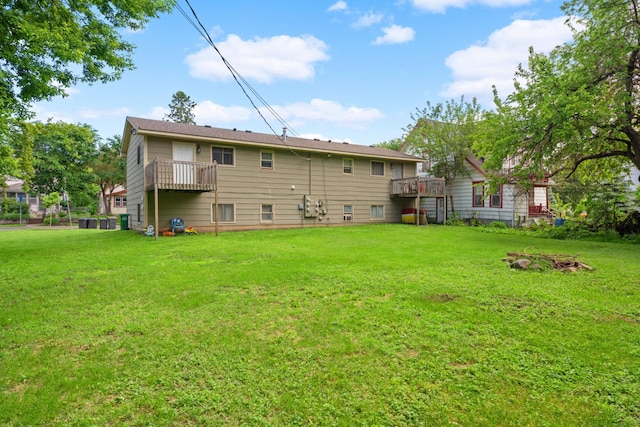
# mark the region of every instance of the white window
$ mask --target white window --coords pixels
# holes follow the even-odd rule
[[[490,195],[490,207],[498,208],[502,208],[502,192],[503,188],[501,184],[496,192]]]
[[[272,151],[261,151],[260,154],[261,163],[260,164],[261,169],[268,170],[273,170],[274,166],[274,152]]]
[[[371,219],[374,220],[384,220],[384,205],[371,205]]]
[[[374,176],[384,176],[385,174],[385,164],[384,162],[376,161],[371,161],[371,175]]]
[[[344,158],[343,161],[343,174],[346,175],[353,175],[354,171],[353,166],[353,159],[348,158]]]
[[[345,222],[349,222],[353,221],[353,206],[351,205],[344,205],[343,208],[343,219]]]
[[[232,166],[235,164],[234,159],[234,149],[226,147],[217,147],[213,146],[212,149],[212,161],[216,161],[218,165],[225,165]]]
[[[235,204],[218,204],[218,222],[223,223],[235,223]],[[215,222],[215,204],[212,204],[212,222]]]
[[[262,204],[261,207],[261,222],[266,223],[270,222],[270,223],[274,222],[274,206],[271,204]]]
[[[473,182],[472,185],[473,196],[472,205],[474,207],[484,207],[484,181],[479,181],[477,182]]]
[[[126,197],[120,196],[115,196],[115,200],[114,203],[115,207],[126,207],[126,201],[127,201]]]

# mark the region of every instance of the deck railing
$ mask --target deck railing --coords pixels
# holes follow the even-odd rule
[[[555,216],[553,212],[546,207],[541,204],[537,205],[529,205],[528,208],[528,213],[530,217],[541,217],[545,216],[551,218]]]
[[[155,159],[146,166],[146,190],[153,190],[157,184],[158,190],[204,191],[215,191],[216,187],[216,179],[215,166],[213,163],[180,161]]]
[[[410,178],[394,179],[391,181],[392,185],[392,191],[391,195],[397,197],[445,197],[445,182],[444,178],[416,177],[412,177]]]

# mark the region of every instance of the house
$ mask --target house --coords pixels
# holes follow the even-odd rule
[[[217,231],[401,222],[403,209],[416,209],[421,199],[427,197],[444,197],[444,180],[417,176],[416,165],[422,159],[396,151],[342,142],[323,141],[278,135],[127,117],[125,122],[121,155],[127,158],[127,208],[129,227],[140,232],[150,225],[160,232],[169,229],[172,218],[182,218],[186,226],[191,226],[200,231]]]
[[[553,184],[548,178],[532,182],[531,188],[526,189],[509,180],[491,193],[489,182],[490,178],[489,174],[483,167],[483,160],[469,154],[464,161],[467,174],[458,176],[452,186],[452,192],[457,216],[467,220],[474,219],[484,223],[499,221],[514,227],[529,225],[533,222],[543,220],[549,222],[554,218],[549,207],[549,186]],[[512,169],[517,163],[517,159],[509,159],[505,164],[501,173],[508,176]],[[432,200],[424,200],[421,207],[427,210],[427,214],[436,209]],[[453,214],[449,207],[447,213],[448,218]]]
[[[40,205],[40,200],[38,196],[30,196],[24,191],[23,186],[24,181],[10,177],[6,177],[6,187],[0,187],[0,201],[5,197],[14,199],[17,202],[27,203],[29,207],[25,215],[33,214],[35,215],[39,214],[41,210]]]
[[[483,223],[499,221],[513,227],[526,225],[542,220],[550,222],[554,217],[549,208],[549,187],[553,183],[547,179],[532,181],[530,188],[523,188],[508,177],[519,162],[519,157],[511,157],[505,161],[501,171],[488,171],[483,168],[484,161],[472,154],[467,154],[463,163],[465,173],[458,173],[453,181],[446,186],[447,199],[434,198],[422,199],[420,206],[432,221],[441,222],[443,217],[447,219],[456,216],[465,220],[476,220]],[[409,150],[409,141],[414,131],[426,126],[438,126],[446,124],[439,122],[420,118],[403,144],[400,151]],[[418,166],[418,176],[430,176],[430,172],[434,164],[426,153],[420,153],[423,160]],[[490,187],[490,179],[494,173],[507,178],[506,183],[501,185],[493,192]]]
[[[110,208],[109,212],[113,215],[116,216],[120,214],[126,214],[127,212],[126,205],[127,207],[127,192],[125,187],[120,185],[116,185],[106,197],[106,202]],[[101,197],[99,197],[99,211],[102,215],[108,212],[107,208]]]

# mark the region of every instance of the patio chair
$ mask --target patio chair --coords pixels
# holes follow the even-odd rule
[[[180,232],[184,234],[186,234],[186,229],[184,220],[181,218],[171,218],[170,220],[172,233],[175,235],[176,232]]]

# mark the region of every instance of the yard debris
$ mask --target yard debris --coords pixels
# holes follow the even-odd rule
[[[574,272],[580,269],[584,269],[590,271],[594,268],[586,264],[581,261],[577,260],[577,255],[551,254],[547,254],[508,252],[508,257],[503,260],[509,263],[511,268],[525,270],[542,270],[546,267],[559,271],[567,271]]]

